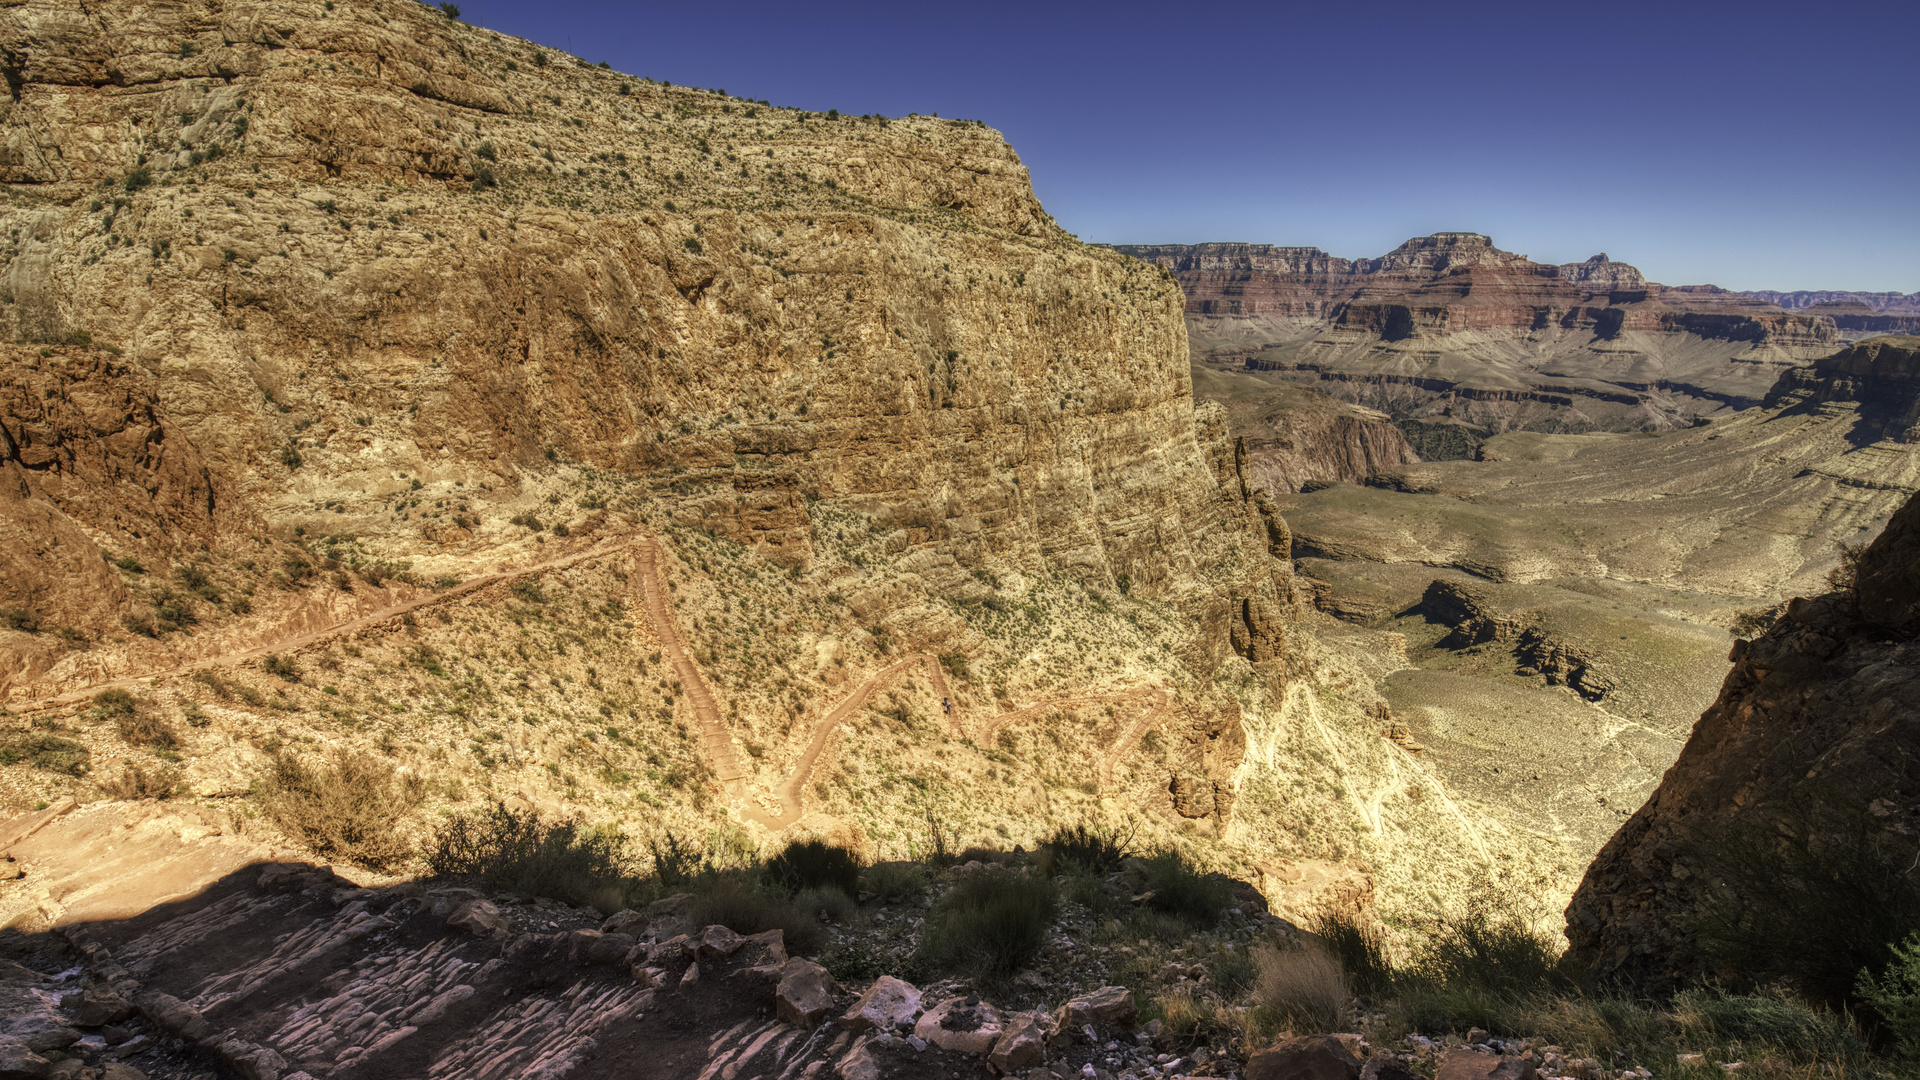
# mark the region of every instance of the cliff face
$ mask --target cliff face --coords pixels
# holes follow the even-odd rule
[[[1340,259],[1315,249],[1236,244],[1120,247],[1172,271],[1187,294],[1186,316],[1197,361],[1268,371],[1389,414],[1424,456],[1468,457],[1488,436],[1515,429],[1556,433],[1663,430],[1687,425],[1698,415],[1757,404],[1783,369],[1831,350],[1842,340],[1831,319],[1816,314],[1787,312],[1763,300],[1709,286],[1670,287],[1646,281],[1636,268],[1599,255],[1580,263],[1548,266],[1500,249],[1479,233],[1443,233],[1411,240],[1379,259]]]
[[[1853,437],[1858,445],[1883,440],[1904,444],[1920,442],[1920,337],[1881,337],[1857,344],[1803,367],[1786,371],[1766,398],[1768,408],[1804,408],[1828,402],[1857,403],[1861,420]]]
[[[1716,966],[1728,937],[1769,935],[1775,952],[1791,954],[1813,936],[1831,956],[1841,994],[1860,965],[1881,962],[1890,939],[1871,936],[1883,921],[1909,918],[1919,897],[1905,874],[1915,852],[1913,810],[1920,792],[1909,765],[1920,748],[1920,554],[1920,499],[1911,499],[1859,558],[1853,591],[1793,601],[1782,618],[1758,640],[1734,644],[1733,669],[1655,794],[1600,852],[1566,913],[1571,956],[1607,975],[1656,990],[1707,977],[1735,975]],[[1839,943],[1863,954],[1851,957],[1808,924],[1826,923],[1837,939],[1859,926],[1866,939]],[[1784,924],[1765,920],[1784,906],[1801,908],[1801,916]]]
[[[1070,241],[1039,210],[1019,160],[995,133],[967,121],[824,117],[629,79],[412,7],[229,4],[208,11],[31,3],[9,8],[3,29],[16,95],[5,114],[0,325],[20,340],[91,342],[151,395],[144,406],[215,502],[245,501],[266,528],[350,532],[392,554],[471,556],[519,534],[488,506],[423,530],[392,509],[412,485],[497,505],[551,458],[676,478],[680,517],[805,565],[811,541],[803,500],[830,499],[970,566],[993,557],[1171,596],[1192,593],[1213,526],[1213,480],[1194,434],[1177,288],[1154,268]]]

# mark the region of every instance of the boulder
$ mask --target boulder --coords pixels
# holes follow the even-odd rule
[[[1106,986],[1070,1000],[1062,1009],[1057,1030],[1073,1031],[1088,1023],[1098,1027],[1131,1026],[1138,1015],[1130,989],[1118,986]]]
[[[44,1080],[51,1075],[52,1063],[19,1042],[0,1042],[0,1080]]]
[[[854,1031],[876,1028],[888,1030],[910,1026],[919,1012],[922,993],[911,984],[891,976],[880,976],[841,1018],[842,1025]]]
[[[1341,1040],[1328,1035],[1286,1038],[1250,1057],[1244,1072],[1245,1080],[1359,1080],[1362,1063]]]
[[[1537,1080],[1538,1073],[1534,1065],[1525,1059],[1509,1057],[1468,1048],[1454,1048],[1443,1054],[1436,1068],[1435,1080]]]
[[[730,957],[742,947],[745,939],[729,928],[722,925],[709,925],[701,933],[696,947],[700,958],[710,960]]]
[[[743,967],[783,966],[789,958],[784,945],[784,935],[782,930],[774,929],[745,937],[734,955],[735,961]]]
[[[495,904],[482,899],[467,901],[456,908],[446,921],[448,926],[466,931],[476,936],[490,936],[494,934],[507,932],[510,928],[510,922]]]
[[[644,932],[648,924],[648,916],[631,909],[623,909],[605,918],[600,927],[601,931],[607,933],[622,933],[637,936]]]
[[[1360,1080],[1419,1080],[1418,1076],[1407,1062],[1386,1051],[1376,1051],[1366,1062],[1360,1071]]]
[[[692,953],[696,947],[692,938],[682,934],[667,940],[657,942],[648,949],[646,958],[648,963],[656,965],[672,963],[685,958]]]
[[[693,929],[691,914],[695,899],[691,894],[676,894],[650,904],[647,911],[650,926],[656,931],[656,936],[662,938],[690,933]]]
[[[828,1015],[833,1005],[833,980],[824,967],[805,959],[793,958],[785,964],[775,993],[777,1014],[782,1021],[808,1028],[817,1025]]]
[[[834,1076],[840,1080],[881,1080],[883,1073],[881,1067],[863,1041],[856,1044],[843,1055],[834,1067]]]
[[[926,1012],[915,1025],[914,1035],[947,1051],[977,1054],[988,1054],[1005,1030],[1001,1015],[992,1005],[973,996],[948,998]]]
[[[120,1062],[106,1062],[101,1067],[101,1075],[100,1080],[148,1080],[146,1074],[140,1070]],[[280,1080],[293,1080],[298,1074],[291,1074],[280,1077]]]
[[[1002,1033],[994,1043],[988,1055],[988,1063],[1004,1075],[1019,1069],[1042,1065],[1046,1062],[1046,1033],[1037,1014],[1032,1012],[1020,1012],[1007,1017]]]

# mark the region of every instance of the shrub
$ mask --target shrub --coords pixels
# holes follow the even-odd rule
[[[1395,972],[1378,925],[1345,911],[1322,912],[1308,928],[1321,938],[1346,973],[1355,991],[1362,995],[1378,994],[1389,989],[1393,983]]]
[[[709,875],[703,882],[703,891],[697,894],[691,912],[696,925],[721,924],[742,934],[753,934],[775,929],[781,930],[787,950],[794,955],[818,955],[830,942],[824,930],[813,916],[784,896],[755,889],[749,880],[734,873]]]
[[[1297,1032],[1323,1032],[1345,1030],[1350,1011],[1347,978],[1339,958],[1325,943],[1307,940],[1288,948],[1258,946],[1251,952],[1255,969],[1253,1001]]]
[[[615,832],[590,829],[573,820],[544,821],[531,811],[519,812],[498,804],[482,814],[455,816],[442,827],[426,860],[435,875],[480,879],[493,888],[616,910],[639,892],[640,882],[632,870],[626,838]]]
[[[92,702],[98,716],[103,719],[108,719],[132,715],[136,710],[136,701],[126,689],[112,688],[100,692],[94,695]]]
[[[130,194],[136,193],[153,182],[152,172],[146,166],[133,169],[126,175],[123,181],[123,189]]]
[[[1526,924],[1520,915],[1477,911],[1463,917],[1438,920],[1427,927],[1428,935],[1417,951],[1412,975],[1418,980],[1449,989],[1512,997],[1564,985],[1558,951],[1547,937]]]
[[[1910,933],[1904,940],[1891,948],[1892,960],[1880,975],[1873,975],[1870,970],[1861,970],[1855,984],[1855,995],[1881,1017],[1887,1032],[1898,1044],[1902,1052],[1910,1056],[1920,1057],[1920,933]]]
[[[1106,874],[1115,871],[1128,856],[1132,830],[1123,835],[1117,826],[1102,828],[1083,823],[1071,826],[1059,826],[1044,843],[1049,872],[1063,872],[1071,865],[1093,873]]]
[[[154,714],[143,712],[133,712],[116,717],[115,724],[120,736],[130,745],[143,746],[158,750],[171,750],[179,745],[179,737],[164,720]]]
[[[860,873],[859,861],[849,850],[814,840],[793,843],[762,867],[762,877],[791,895],[806,889],[833,888],[850,897],[858,893]]]
[[[945,971],[962,973],[988,983],[1002,981],[1033,960],[1045,945],[1045,934],[1054,917],[1057,899],[1051,882],[1019,871],[988,869],[966,876],[935,905],[923,926],[918,955],[926,962]]]
[[[42,627],[38,617],[31,609],[20,607],[0,609],[0,623],[10,629],[27,633],[39,633]]]
[[[399,830],[401,823],[414,812],[424,794],[424,783],[414,774],[398,774],[391,766],[368,756],[341,751],[327,765],[310,765],[285,752],[275,753],[270,771],[259,786],[263,807],[286,832],[305,841],[317,853],[361,862],[374,867],[389,868],[408,860],[414,851]]]
[[[0,743],[0,765],[12,765],[23,761],[35,768],[77,776],[84,775],[89,769],[90,752],[84,745],[72,740],[49,734],[25,734]]]
[[[1218,875],[1200,873],[1179,851],[1165,851],[1144,860],[1146,903],[1154,909],[1203,925],[1214,923],[1231,903],[1231,886],[1228,880]]]
[[[862,872],[860,882],[863,890],[884,903],[896,903],[916,898],[929,888],[929,877],[924,867],[912,862],[893,861],[874,864]]]
[[[1846,1014],[1812,1006],[1782,994],[1745,995],[1693,990],[1681,992],[1674,1000],[1674,1014],[1681,1029],[1691,1034],[1773,1047],[1804,1060],[1836,1062],[1858,1055],[1866,1048],[1854,1024]]]
[[[262,668],[268,673],[274,675],[291,684],[300,682],[301,676],[297,665],[293,658],[269,653],[262,660]]]
[[[184,789],[178,771],[164,766],[156,767],[150,772],[133,762],[127,762],[119,775],[100,782],[101,789],[112,798],[126,800],[148,799],[168,799]]]

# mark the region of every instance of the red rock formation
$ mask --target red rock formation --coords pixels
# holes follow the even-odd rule
[[[1189,315],[1285,316],[1328,319],[1334,326],[1373,334],[1390,341],[1467,330],[1529,330],[1551,328],[1591,331],[1596,338],[1610,339],[1630,330],[1688,333],[1707,338],[1793,345],[1815,345],[1839,341],[1832,323],[1817,316],[1789,314],[1763,300],[1709,286],[1669,287],[1647,282],[1636,268],[1600,256],[1556,267],[1496,248],[1488,237],[1473,233],[1441,233],[1410,240],[1381,258],[1352,260],[1333,257],[1318,249],[1245,244],[1121,245],[1119,251],[1168,267],[1187,291]]]

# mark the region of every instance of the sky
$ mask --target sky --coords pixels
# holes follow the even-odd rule
[[[1085,240],[1104,243],[1183,243],[1224,240],[1315,246],[1344,257],[1379,256],[1412,235],[1472,230],[1543,262],[1573,262],[1602,251],[1667,284],[1711,283],[1734,289],[1920,290],[1920,3],[1572,3],[1368,2],[1182,4],[1003,2],[921,4],[849,2],[616,3],[605,0],[461,0],[462,18],[634,74],[810,110],[978,118],[1004,133],[1029,169],[1038,196],[1058,222]]]

